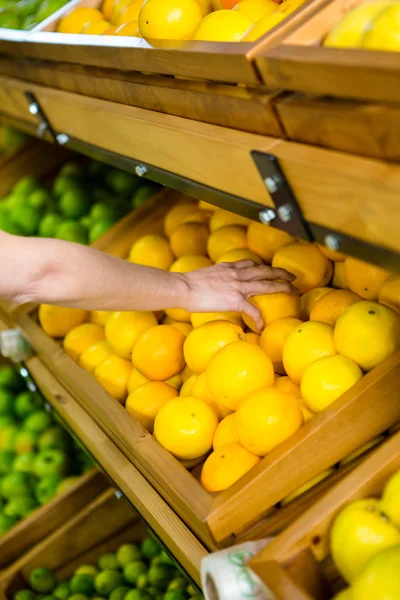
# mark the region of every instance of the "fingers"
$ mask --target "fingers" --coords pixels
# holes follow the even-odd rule
[[[244,300],[241,308],[241,312],[249,316],[254,321],[258,331],[263,331],[264,325],[260,310],[255,306],[246,300]]]
[[[253,260],[249,259],[243,259],[241,260],[229,263],[219,263],[229,265],[232,269],[232,267],[236,269],[246,269],[254,266],[255,264]]]
[[[292,284],[284,282],[264,281],[254,281],[250,282],[245,282],[241,284],[240,291],[244,296],[248,298],[255,295],[281,293],[294,294],[298,294],[298,290]]]
[[[290,282],[295,280],[295,276],[284,269],[270,267],[265,265],[253,266],[242,268],[237,272],[238,279],[242,281],[258,281],[264,280],[271,281],[278,280]]]

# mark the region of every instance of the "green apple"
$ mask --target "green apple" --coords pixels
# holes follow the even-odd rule
[[[42,478],[35,486],[35,496],[38,502],[42,505],[46,504],[48,502],[56,495],[57,489],[62,480],[62,478],[58,475],[53,474]]]
[[[51,475],[56,475],[60,477],[65,476],[68,470],[68,456],[63,452],[59,450],[48,449],[40,452],[36,457],[34,463],[34,472],[40,479]]]
[[[38,439],[38,434],[32,431],[22,429],[16,433],[14,440],[14,451],[18,454],[26,453],[33,451],[36,447]]]
[[[64,430],[57,426],[55,426],[48,429],[42,433],[38,441],[38,446],[40,450],[54,449],[59,450],[67,450],[69,444],[69,440],[68,436]]]
[[[70,586],[72,594],[83,594],[90,597],[94,592],[94,579],[91,575],[85,574],[77,574],[72,577],[70,581]]]
[[[21,178],[14,186],[12,191],[15,195],[26,198],[35,190],[40,188],[40,184],[33,178],[29,176],[25,176]]]
[[[53,193],[56,197],[60,198],[65,192],[76,189],[81,189],[82,185],[78,178],[71,175],[59,175],[54,182],[53,189]]]
[[[23,429],[30,431],[40,434],[51,426],[53,421],[51,415],[44,410],[37,410],[32,413],[24,420],[23,425]]]
[[[120,567],[119,566],[116,556],[114,553],[109,553],[103,555],[99,557],[98,562],[98,566],[100,570],[116,570]]]
[[[331,553],[338,570],[347,582],[351,583],[362,571],[369,559],[379,552],[394,545],[400,544],[400,532],[387,518],[380,510],[380,504],[378,500],[370,498],[353,502],[344,508],[335,519],[331,532]]]
[[[146,564],[142,561],[136,561],[129,563],[125,566],[123,570],[124,580],[128,583],[135,586],[138,580],[141,575],[145,575],[147,573],[147,569]]]
[[[19,430],[16,425],[9,425],[0,430],[0,451],[7,452],[12,452],[14,449],[14,444],[15,438]]]
[[[170,567],[166,565],[161,565],[157,566],[151,566],[147,573],[149,584],[157,589],[161,590],[165,589],[173,578]]]
[[[362,572],[356,579],[352,585],[351,600],[398,600],[400,596],[400,544],[382,551],[369,560]]]
[[[12,517],[16,517],[20,519],[24,518],[32,512],[37,506],[37,504],[33,498],[29,496],[19,496],[8,501],[4,508],[3,513],[4,515]]]
[[[39,394],[27,390],[22,392],[15,397],[14,408],[15,414],[22,420],[24,419],[34,412],[42,408],[43,404],[43,401]]]
[[[380,504],[380,509],[389,519],[393,524],[400,528],[400,471],[398,471],[388,481],[384,489]]]
[[[3,477],[0,482],[0,496],[7,500],[14,498],[18,496],[31,496],[31,478],[28,474],[19,472],[13,472]]]
[[[33,473],[33,464],[36,456],[36,452],[31,451],[30,452],[22,453],[16,456],[12,465],[13,472]]]
[[[143,558],[149,561],[154,558],[161,554],[162,550],[159,544],[150,536],[142,541],[140,549],[141,554]]]

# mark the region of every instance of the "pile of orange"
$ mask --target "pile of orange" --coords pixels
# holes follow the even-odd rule
[[[65,351],[85,369],[149,431],[153,433],[159,443],[180,460],[205,460],[200,481],[208,491],[217,492],[228,488],[312,418],[349,390],[366,373],[400,347],[400,279],[383,269],[329,250],[316,244],[299,242],[286,233],[204,203],[185,198],[166,213],[163,235],[151,234],[138,239],[131,248],[127,260],[180,274],[206,267],[220,261],[233,261],[245,258],[287,269],[295,275],[299,295],[282,293],[257,296],[250,299],[261,311],[265,327],[261,333],[248,316],[237,313],[190,313],[177,307],[156,313],[141,311],[105,313],[41,306],[39,316],[43,329],[53,337],[63,338]]]
[[[237,42],[242,41],[254,41],[273,28],[303,4],[305,0],[104,0],[99,9],[87,7],[77,7],[60,20],[57,29],[59,33],[102,35],[116,35],[140,37],[149,41],[157,39]]]

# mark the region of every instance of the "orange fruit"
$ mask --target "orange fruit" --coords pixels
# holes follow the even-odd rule
[[[236,250],[232,250],[221,256],[217,261],[217,263],[226,262],[234,262],[247,259],[253,260],[257,264],[263,264],[262,259],[258,255],[251,251],[247,249],[238,249]]]
[[[269,325],[275,320],[287,317],[291,317],[298,318],[300,315],[300,298],[297,294],[277,293],[272,294],[265,294],[251,297],[248,301],[258,307],[261,313],[265,327]],[[253,319],[247,315],[243,314],[244,321],[249,328],[256,332],[258,331]]]
[[[103,388],[115,399],[122,403],[125,399],[127,395],[127,388],[129,377],[133,368],[130,362],[116,355],[112,355],[96,367],[94,371],[94,377]]]
[[[270,358],[273,364],[274,371],[279,374],[284,374],[285,370],[283,366],[282,359],[283,348],[287,338],[296,325],[302,324],[298,318],[288,317],[274,321],[266,327],[261,335],[260,342],[260,346]]]
[[[325,246],[321,244],[317,244],[317,245],[320,250],[329,260],[342,262],[345,260],[346,256],[345,254],[332,250]]]
[[[274,14],[268,15],[253,25],[242,39],[242,41],[251,42],[257,40],[276,26],[280,24],[280,22],[287,16],[277,13],[272,13]]]
[[[73,11],[62,17],[58,24],[57,29],[59,33],[79,34],[88,23],[105,20],[103,15],[98,9],[87,7],[76,7]]]
[[[45,304],[39,306],[38,316],[40,325],[46,334],[54,338],[62,338],[72,329],[87,321],[89,317],[89,312],[84,310],[67,308]]]
[[[192,392],[192,396],[199,398],[207,402],[212,405],[214,405],[213,399],[209,391],[207,381],[206,374],[202,373],[201,375],[197,375],[196,379],[194,382]]]
[[[300,386],[296,384],[287,376],[284,376],[276,378],[274,387],[289,394],[301,400]]]
[[[212,261],[217,262],[220,257],[232,250],[247,248],[246,230],[245,227],[237,225],[232,225],[221,228],[209,235],[207,247],[208,253]]]
[[[149,382],[149,379],[143,376],[137,369],[133,368],[131,372],[127,383],[127,387],[128,393],[130,393],[135,389]]]
[[[294,284],[299,290],[302,295],[313,288],[326,286],[330,281],[332,274],[332,264],[322,253],[316,244],[311,244],[304,242],[295,242],[277,250],[272,261],[272,266],[285,269],[296,276]]]
[[[345,268],[344,261],[337,261],[333,263],[333,275],[332,279],[331,284],[334,288],[337,288],[346,290],[350,289],[345,276]]]
[[[387,270],[377,266],[355,258],[347,257],[344,263],[344,267],[345,277],[351,291],[366,300],[377,300],[382,286],[390,274]]]
[[[204,256],[194,255],[187,255],[176,260],[171,266],[169,270],[172,272],[178,272],[183,273],[207,267],[212,265],[212,261],[208,258]],[[189,312],[179,308],[166,309],[166,314],[176,321],[190,322],[191,316]]]
[[[192,325],[191,324],[186,322],[182,322],[172,321],[173,322],[169,323],[171,326],[175,327],[179,330],[187,337],[189,334],[193,329]]]
[[[90,319],[89,317],[90,322],[94,323],[103,327],[105,327],[106,324],[108,319],[112,312],[108,311],[91,311],[90,314]]]
[[[63,344],[64,349],[73,360],[77,361],[82,353],[96,342],[104,340],[104,328],[92,323],[84,323],[69,331],[64,339]]]
[[[239,42],[243,36],[252,24],[248,16],[229,10],[218,10],[204,17],[195,30],[192,39],[202,41],[222,41]]]
[[[215,354],[208,365],[206,372],[209,391],[214,401],[224,408],[234,411],[244,397],[264,387],[272,386],[274,382],[274,374],[272,362],[260,347],[241,341],[231,343],[224,347]]]
[[[193,394],[193,389],[197,376],[196,374],[192,374],[183,384],[180,390],[180,396],[192,396]]]
[[[187,337],[184,346],[184,354],[185,360],[190,369],[196,374],[200,374],[204,372],[213,356],[223,347],[231,343],[245,339],[245,335],[241,327],[228,321],[211,321],[194,329]]]
[[[325,295],[333,291],[331,287],[318,287],[313,289],[312,289],[302,295],[300,300],[301,306],[301,318],[304,320],[308,320],[312,309],[317,301]]]
[[[246,332],[245,337],[245,341],[247,341],[249,343],[256,345],[260,345],[260,335],[257,334],[253,332]]]
[[[213,449],[217,450],[222,447],[231,444],[239,444],[239,439],[236,428],[235,417],[235,412],[225,417],[219,424],[215,432],[213,440]]]
[[[106,339],[117,355],[127,360],[131,359],[133,348],[142,333],[147,330],[157,325],[157,321],[153,313],[148,311],[119,311],[112,313],[107,322],[105,330],[105,335]]]
[[[129,36],[140,37],[139,32],[140,34],[137,21],[132,21],[118,26],[115,32],[116,37],[117,36]]]
[[[205,223],[187,223],[179,226],[170,236],[170,247],[177,258],[189,255],[207,255],[207,243],[209,235],[208,225]]]
[[[82,34],[91,35],[100,35],[104,33],[110,28],[111,24],[108,22],[104,20],[100,20],[100,21],[91,22],[86,24],[80,33]]]
[[[191,39],[196,28],[202,19],[202,12],[198,3],[194,0],[147,0],[140,11],[139,18],[139,26],[141,34],[146,40],[157,39],[168,40],[166,39],[179,40]]]
[[[248,248],[257,254],[265,261],[270,263],[275,253],[278,249],[295,241],[294,237],[285,232],[267,225],[252,221],[249,226],[247,232],[247,240]]]
[[[183,353],[183,345],[186,338],[183,333],[176,328],[169,325],[158,325],[143,332],[139,337],[134,347],[132,355],[132,361],[135,368],[141,373],[148,378],[155,381],[163,381],[177,374],[184,368],[185,364]]]
[[[134,21],[138,22],[138,18],[140,10],[145,0],[133,0],[127,4],[122,7],[118,12],[115,19],[114,23],[118,26],[123,24],[130,23]]]
[[[310,318],[311,321],[317,321],[329,323],[334,326],[339,317],[348,307],[361,300],[359,296],[349,291],[343,290],[334,290],[320,298],[315,304],[311,311]]]
[[[85,350],[84,350],[80,356],[79,362],[80,366],[90,373],[92,373],[97,366],[106,359],[114,353],[110,345],[104,340],[95,343]]]
[[[188,216],[198,211],[197,207],[194,201],[187,201],[181,204],[177,204],[170,209],[166,215],[164,219],[164,230],[167,237],[170,237],[175,230],[182,224],[184,219]]]
[[[363,376],[361,369],[354,361],[344,356],[337,355],[326,356],[315,361],[306,368],[301,383],[301,395],[308,408],[315,413],[321,412],[348,390]]]
[[[103,2],[101,8],[104,17],[107,21],[111,21],[113,12],[113,8],[116,1],[117,0],[103,0]]]
[[[381,288],[379,294],[378,299],[380,303],[388,306],[400,313],[400,277],[390,276],[384,283]]]
[[[129,261],[137,264],[149,266],[165,270],[169,269],[174,261],[174,257],[167,239],[160,235],[154,234],[142,237],[133,244],[130,250],[129,257]]]
[[[210,220],[212,213],[211,211],[205,210],[199,210],[195,212],[188,215],[182,220],[181,225],[185,224],[186,223],[204,223],[208,224]]]
[[[234,312],[214,312],[210,313],[191,313],[191,322],[194,328],[195,328],[205,323],[210,321],[221,320],[229,321],[238,325],[243,326],[243,320],[240,313]]]
[[[376,366],[400,347],[400,315],[390,308],[376,302],[360,301],[347,309],[336,322],[334,337],[338,353],[351,359],[359,365],[366,372]]]
[[[287,338],[283,350],[283,365],[287,374],[296,384],[300,385],[302,378],[307,367],[314,361],[324,356],[328,356],[336,353],[336,349],[334,341],[334,329],[330,324],[313,321],[309,321],[299,325],[294,328]]]
[[[251,23],[256,23],[263,18],[276,12],[277,4],[272,0],[243,0],[234,6],[233,10],[245,15],[253,22]]]
[[[193,374],[193,373],[186,364],[185,366],[181,372],[180,373],[183,383],[185,383]]]
[[[201,482],[204,488],[209,492],[219,492],[228,488],[241,478],[260,461],[260,458],[249,452],[238,444],[233,443],[213,451],[206,460],[203,466],[201,476]]]
[[[216,209],[212,214],[210,221],[210,232],[213,232],[224,227],[232,225],[238,225],[247,227],[251,221],[250,219],[223,209]]]
[[[172,454],[179,459],[194,459],[202,456],[211,450],[214,433],[218,424],[218,418],[213,408],[206,401],[190,396],[170,400],[161,408],[156,417],[154,427],[154,434],[158,442]]]
[[[241,445],[249,451],[259,456],[265,456],[299,429],[303,423],[302,411],[298,399],[274,387],[267,389],[262,389],[246,397],[240,404],[235,415],[235,421],[238,434]]]
[[[177,397],[178,393],[173,387],[163,382],[156,381],[146,383],[134,389],[129,395],[125,403],[125,407],[129,414],[135,418],[141,425],[151,433],[153,432],[155,419],[158,413],[167,401]]]

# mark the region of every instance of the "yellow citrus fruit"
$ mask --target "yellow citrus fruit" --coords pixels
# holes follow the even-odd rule
[[[303,423],[302,411],[298,399],[274,387],[262,389],[248,396],[240,403],[235,416],[236,427],[241,445],[249,451],[259,456],[265,456],[299,429]]]
[[[239,438],[237,432],[235,418],[235,412],[226,416],[219,424],[215,432],[213,440],[213,449],[217,450],[222,447],[231,444],[239,444]]]
[[[163,382],[156,381],[146,383],[134,389],[129,395],[125,403],[125,407],[129,414],[135,418],[146,429],[151,433],[153,432],[154,424],[155,419],[160,409],[164,406],[166,402],[177,397],[178,393],[173,387]]]
[[[72,329],[87,321],[89,317],[89,312],[87,311],[62,307],[45,304],[41,304],[39,308],[38,316],[40,325],[46,334],[54,338],[59,338],[63,337]]]
[[[144,385],[144,384],[149,382],[149,379],[142,375],[137,369],[133,368],[131,372],[127,383],[127,387],[128,393],[130,393],[135,389],[140,386]]]
[[[206,401],[190,396],[176,398],[167,402],[158,413],[155,420],[154,433],[158,442],[176,457],[180,459],[193,459],[203,456],[211,449],[214,434],[218,424],[218,418],[213,408]]]
[[[331,284],[334,288],[340,288],[338,289],[348,290],[350,289],[346,280],[345,275],[345,268],[344,261],[337,261],[333,263],[333,275],[332,279]]]
[[[320,250],[329,260],[337,262],[342,262],[346,259],[346,255],[337,251],[332,250],[325,246],[321,244],[317,244],[317,245]]]
[[[208,386],[212,398],[221,406],[230,410],[235,410],[244,397],[264,387],[272,386],[274,382],[274,374],[272,362],[260,347],[245,342],[239,341],[227,345],[217,352],[211,360],[206,370]]]
[[[319,287],[310,290],[301,296],[300,302],[301,304],[301,320],[308,320],[311,312],[313,308],[317,301],[325,295],[333,291],[331,287]]]
[[[201,210],[199,210],[195,212],[188,215],[182,220],[181,225],[185,224],[186,223],[204,223],[208,224],[210,220],[212,213],[211,211]]]
[[[186,217],[198,211],[197,207],[194,201],[188,201],[174,206],[169,210],[164,219],[164,230],[167,237],[169,238],[172,234],[183,222]]]
[[[396,311],[400,313],[400,277],[392,276],[385,281],[380,290],[378,298],[379,302],[390,307]]]
[[[99,35],[104,34],[110,27],[111,25],[112,24],[106,21],[102,20],[100,21],[94,21],[96,22],[86,24],[80,33],[82,34],[91,35]]]
[[[361,47],[374,50],[399,51],[400,47],[398,35],[398,26],[400,19],[400,12],[396,1],[389,6],[377,13],[372,20],[365,28],[365,32],[361,41]]]
[[[97,366],[106,359],[114,353],[111,347],[107,342],[108,341],[103,340],[95,343],[85,350],[80,356],[79,362],[80,366],[90,373],[92,373]]]
[[[133,365],[145,376],[154,381],[164,381],[180,372],[185,367],[185,362],[183,354],[183,345],[186,338],[183,333],[176,328],[169,325],[158,325],[143,332],[139,337],[133,349],[132,358]]]
[[[183,383],[185,383],[193,374],[193,373],[186,364],[185,366],[180,373]]]
[[[316,244],[311,244],[303,242],[297,242],[283,247],[277,250],[272,260],[272,266],[285,269],[296,276],[294,284],[299,290],[302,295],[313,288],[326,286],[329,282],[331,278],[333,269],[332,264],[322,253]]]
[[[210,231],[213,232],[224,227],[232,225],[248,226],[250,222],[250,219],[223,209],[218,209],[213,212],[210,221]]]
[[[283,20],[286,18],[286,15],[276,12],[263,18],[252,26],[241,41],[250,42],[257,40],[266,33],[272,29],[276,26]]]
[[[270,262],[278,249],[295,241],[294,237],[278,229],[253,221],[249,225],[247,232],[247,238],[248,248],[257,254],[266,262]]]
[[[117,26],[135,21],[138,22],[138,16],[141,8],[145,0],[134,0],[128,4],[124,5],[119,11],[114,22]]]
[[[104,20],[103,14],[98,9],[87,7],[78,7],[61,19],[57,27],[57,31],[60,33],[79,34],[88,23],[91,23]]]
[[[194,32],[192,40],[213,41],[222,41],[239,42],[253,23],[249,17],[243,14],[229,10],[218,10],[206,16],[200,23]]]
[[[380,1],[366,4],[362,4],[346,13],[328,33],[324,41],[325,46],[345,48],[360,47],[366,30],[370,27],[371,23],[377,13],[381,12],[385,5],[390,3]]]
[[[207,243],[209,235],[208,225],[205,223],[187,223],[179,226],[170,236],[170,247],[177,258],[189,255],[207,255]]]
[[[348,308],[337,321],[334,334],[337,351],[357,363],[364,371],[368,371],[377,365],[400,347],[400,315],[390,308],[377,302],[361,301]]]
[[[101,8],[104,17],[107,21],[111,21],[113,12],[113,8],[116,1],[117,0],[103,0],[103,2]]]
[[[180,396],[192,396],[193,394],[193,388],[197,378],[197,375],[193,373],[183,384],[180,390]]]
[[[209,203],[202,200],[201,199],[198,203],[198,209],[200,210],[204,210],[213,212],[219,209],[218,208],[218,207],[214,205]]]
[[[91,311],[90,314],[90,322],[94,323],[103,327],[105,327],[106,324],[108,319],[112,312],[108,311]]]
[[[70,357],[77,361],[82,353],[96,342],[104,340],[104,328],[92,323],[85,323],[69,331],[64,339],[63,344],[64,349]]]
[[[287,374],[296,384],[300,385],[302,378],[307,367],[313,362],[319,358],[335,354],[336,350],[334,339],[334,329],[331,325],[314,321],[311,321],[301,324],[294,328],[287,338],[283,350],[283,365]]]
[[[299,319],[291,317],[287,317],[274,321],[266,327],[261,335],[260,342],[260,346],[270,358],[273,364],[275,373],[284,374],[285,370],[283,366],[282,359],[283,347],[288,336],[295,326],[296,326],[302,323]]]
[[[127,388],[129,377],[132,371],[132,364],[128,361],[116,355],[112,355],[96,367],[94,371],[94,377],[103,388],[115,399],[122,403],[125,399],[127,395]]]
[[[221,256],[217,261],[217,263],[226,262],[234,262],[247,259],[253,260],[257,264],[263,264],[262,259],[258,255],[251,251],[247,249],[238,249],[236,250],[232,250]]]
[[[232,250],[247,248],[246,227],[235,225],[231,225],[219,229],[211,234],[208,239],[207,250],[212,261],[217,262],[220,257]]]
[[[347,257],[344,264],[345,277],[351,291],[366,300],[377,300],[382,286],[390,274],[387,270],[358,259],[350,257]]]
[[[314,305],[310,314],[310,320],[324,322],[328,323],[334,326],[337,320],[344,311],[350,306],[361,300],[361,298],[352,292],[345,290],[334,290],[319,299]]]
[[[208,267],[213,264],[211,260],[205,256],[193,255],[187,255],[176,260],[171,266],[169,270],[172,272],[176,272],[183,273]],[[168,316],[177,321],[190,322],[191,316],[189,312],[179,308],[165,309]]]
[[[203,466],[201,476],[201,482],[204,488],[210,493],[220,492],[228,488],[241,478],[260,461],[260,458],[249,452],[238,444],[233,443],[213,451],[206,460]]]
[[[214,312],[210,313],[191,313],[191,322],[194,328],[198,327],[203,324],[207,322],[218,320],[222,320],[229,321],[238,325],[243,326],[243,320],[240,313],[232,312]]]
[[[184,346],[184,356],[187,364],[194,373],[199,374],[204,372],[213,356],[223,347],[233,342],[246,339],[242,327],[228,321],[210,321],[194,329],[187,337]]]
[[[179,330],[187,337],[192,330],[193,330],[193,326],[189,323],[185,322],[171,321],[173,322],[169,323],[171,326],[175,327]]]
[[[147,235],[142,237],[133,244],[130,250],[129,257],[129,261],[137,264],[149,266],[165,270],[169,269],[174,261],[174,257],[167,239],[160,235],[154,234],[152,235]]]
[[[276,378],[274,387],[289,394],[299,399],[301,398],[300,386],[296,384],[287,376],[284,376]]]
[[[245,337],[245,341],[247,341],[249,343],[256,345],[260,345],[260,335],[253,332],[246,332]]]
[[[270,325],[273,321],[287,317],[293,317],[297,319],[300,315],[300,297],[296,294],[289,294],[279,292],[281,293],[266,294],[250,297],[249,302],[255,305],[260,310],[263,320],[265,326]],[[244,321],[249,328],[256,332],[257,332],[257,328],[252,318],[247,315],[243,314]]]
[[[272,0],[241,0],[233,9],[233,10],[245,15],[255,24],[263,18],[272,14],[276,12],[277,8],[277,4]]]
[[[139,14],[139,26],[142,36],[146,39],[164,39],[181,40],[190,39],[202,18],[202,13],[198,3],[194,0],[147,0],[143,6]]]
[[[199,398],[207,402],[212,405],[214,405],[213,399],[209,391],[207,381],[206,374],[202,373],[201,375],[198,375],[193,385],[192,394],[194,397]]]
[[[133,0],[115,0],[113,7],[111,21],[114,25],[121,10]]]
[[[346,357],[337,354],[335,355],[322,357],[308,366],[303,375],[301,383],[301,394],[306,404],[313,412],[317,413],[322,411],[354,385],[363,375],[359,366],[352,360]]]
[[[140,37],[139,32],[140,34],[138,27],[138,22],[136,21],[131,21],[133,22],[126,23],[121,25],[116,28],[115,35],[118,36],[129,36]]]
[[[105,335],[106,339],[117,355],[127,360],[131,359],[133,348],[142,333],[147,330],[157,325],[157,321],[153,313],[148,311],[121,311],[112,313],[107,322],[105,330]]]

